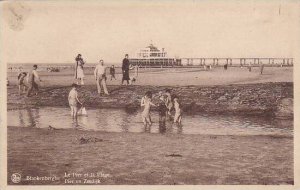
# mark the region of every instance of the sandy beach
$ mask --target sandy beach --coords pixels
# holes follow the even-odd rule
[[[242,84],[274,82],[293,82],[293,67],[265,67],[262,75],[261,76],[259,67],[252,67],[252,71],[250,73],[247,67],[239,68],[241,67],[229,67],[226,71],[221,67],[216,67],[211,70],[206,70],[202,68],[139,68],[139,75],[135,84],[136,85],[166,86],[176,86],[199,85],[204,86],[238,84]],[[65,69],[60,72],[48,72],[44,71],[40,73],[44,82],[40,84],[45,87],[56,85],[63,85],[70,86],[74,78],[74,71],[69,69]],[[93,74],[93,68],[85,69],[86,78],[84,83],[87,85],[95,85],[95,80]],[[107,85],[120,85],[122,77],[120,68],[116,68],[116,76],[117,80],[107,81]],[[17,84],[17,72],[8,72],[8,79],[12,85]],[[134,71],[130,69],[130,75],[134,76]],[[110,80],[109,72],[107,70],[107,76]]]
[[[284,136],[280,135],[200,135],[135,133],[90,131],[71,129],[63,129],[51,130],[32,127],[18,127],[8,126],[8,184],[12,184],[10,177],[13,173],[19,172],[22,176],[21,184],[96,184],[124,184],[128,185],[139,184],[172,185],[195,184],[203,185],[248,184],[293,184],[293,135]],[[137,83],[131,86],[120,86],[120,81],[108,81],[108,87],[111,96],[99,96],[96,92],[96,86],[91,71],[87,71],[86,84],[79,89],[80,97],[84,101],[87,108],[109,108],[139,111],[139,101],[146,91],[150,89],[154,94],[154,103],[158,93],[168,88],[182,100],[184,114],[215,114],[248,115],[258,117],[268,117],[292,122],[293,114],[293,68],[269,68],[265,69],[264,75],[260,75],[257,67],[250,72],[244,68],[230,68],[226,72],[221,68],[217,68],[210,71],[195,69],[166,69],[154,69],[147,71],[141,71]],[[65,73],[41,73],[42,80],[40,95],[27,98],[18,94],[15,74],[8,73],[9,84],[8,89],[8,110],[48,107],[68,107],[67,98],[72,77],[70,70]],[[36,180],[28,180],[26,176],[55,176],[57,180],[50,181]],[[78,176],[65,177],[70,173],[82,174],[91,173],[97,175]],[[121,75],[116,75],[119,80]]]
[[[100,179],[102,185],[113,184],[120,184],[135,185],[139,184],[158,185],[181,185],[188,184],[209,185],[218,184],[222,185],[247,184],[273,185],[282,184],[293,184],[293,138],[289,137],[263,136],[218,136],[212,135],[208,136],[194,135],[167,135],[142,133],[138,134],[128,133],[107,133],[72,130],[53,130],[29,128],[8,127],[8,176],[16,172],[21,173],[24,178],[20,184],[65,184],[64,172],[81,174],[88,173],[101,173],[110,175],[93,178]],[[61,179],[55,181],[27,181],[25,176],[55,176]],[[88,142],[81,141],[80,138],[97,140]],[[84,184],[84,177],[76,178],[83,180],[78,184]],[[9,178],[7,184],[12,184]]]

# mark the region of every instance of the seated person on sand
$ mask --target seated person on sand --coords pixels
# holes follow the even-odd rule
[[[147,91],[141,101],[141,107],[144,107],[144,109],[142,113],[142,120],[145,126],[147,126],[147,124],[151,125],[152,123],[150,114],[150,110],[151,106],[156,106],[155,104],[151,102],[152,97],[152,93],[149,91]]]
[[[78,103],[82,105],[81,101],[78,98],[78,93],[77,91],[78,85],[74,83],[72,84],[72,88],[70,92],[69,91],[68,99],[69,105],[71,109],[71,115],[74,119],[75,118],[77,117],[78,107],[77,109]]]

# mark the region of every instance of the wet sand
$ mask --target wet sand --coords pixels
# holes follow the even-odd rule
[[[96,177],[103,185],[112,184],[123,184],[131,185],[136,184],[171,185],[196,184],[201,185],[224,184],[259,184],[263,185],[272,184],[293,184],[293,138],[289,137],[265,136],[236,136],[192,135],[132,133],[111,133],[73,130],[69,129],[63,130],[53,130],[30,128],[8,127],[8,176],[16,172],[20,173],[23,177],[21,184],[65,184],[64,173],[102,173],[101,177]],[[55,176],[61,179],[56,181],[25,181],[26,176]],[[89,139],[98,139],[95,141],[81,141],[80,138]],[[12,184],[9,177],[8,183]]]
[[[139,86],[141,85],[125,86],[109,85],[108,88],[110,95],[99,95],[95,85],[85,85],[79,88],[79,99],[84,102],[85,107],[89,108],[104,108],[125,109],[129,111],[136,111],[140,110],[140,102],[146,91],[150,91],[154,94],[153,102],[159,104],[159,92],[163,92],[167,89],[172,89],[172,94],[178,96],[182,106],[184,113],[189,114],[204,113],[217,114],[244,115],[259,116],[276,117],[293,118],[293,83],[259,83],[257,84],[244,84],[234,85],[212,86]],[[8,86],[8,109],[37,108],[45,106],[56,107],[69,107],[67,97],[71,87],[67,86],[58,85],[49,87],[42,87],[38,96],[34,95],[28,98],[24,94],[19,96],[17,86]],[[157,108],[153,107],[154,112]]]

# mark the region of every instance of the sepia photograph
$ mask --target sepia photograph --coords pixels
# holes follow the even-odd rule
[[[137,185],[179,185],[233,185],[234,190],[241,185],[287,186],[292,189],[296,184],[295,154],[294,99],[294,67],[297,63],[300,22],[300,1],[294,1],[140,1],[4,1],[0,2],[1,26],[0,32],[1,48],[1,142],[3,157],[1,164],[1,182],[4,188],[20,186],[27,187],[34,185],[78,186]]]

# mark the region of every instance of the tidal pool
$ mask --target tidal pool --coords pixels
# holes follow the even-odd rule
[[[43,107],[44,108],[33,109],[9,110],[7,120],[8,126],[26,127],[47,128],[50,126],[57,129],[64,129],[89,130],[111,132],[157,133],[166,134],[170,133],[187,134],[225,135],[278,135],[293,136],[293,120],[280,120],[272,118],[254,117],[245,117],[225,115],[208,115],[204,114],[196,115],[183,115],[182,125],[180,126],[172,124],[172,122],[166,122],[166,126],[159,125],[157,112],[153,111],[151,116],[153,122],[152,126],[144,126],[141,119],[141,111],[129,112],[122,109],[95,109],[87,110],[88,114],[87,116],[78,116],[77,120],[71,117],[69,108]]]

